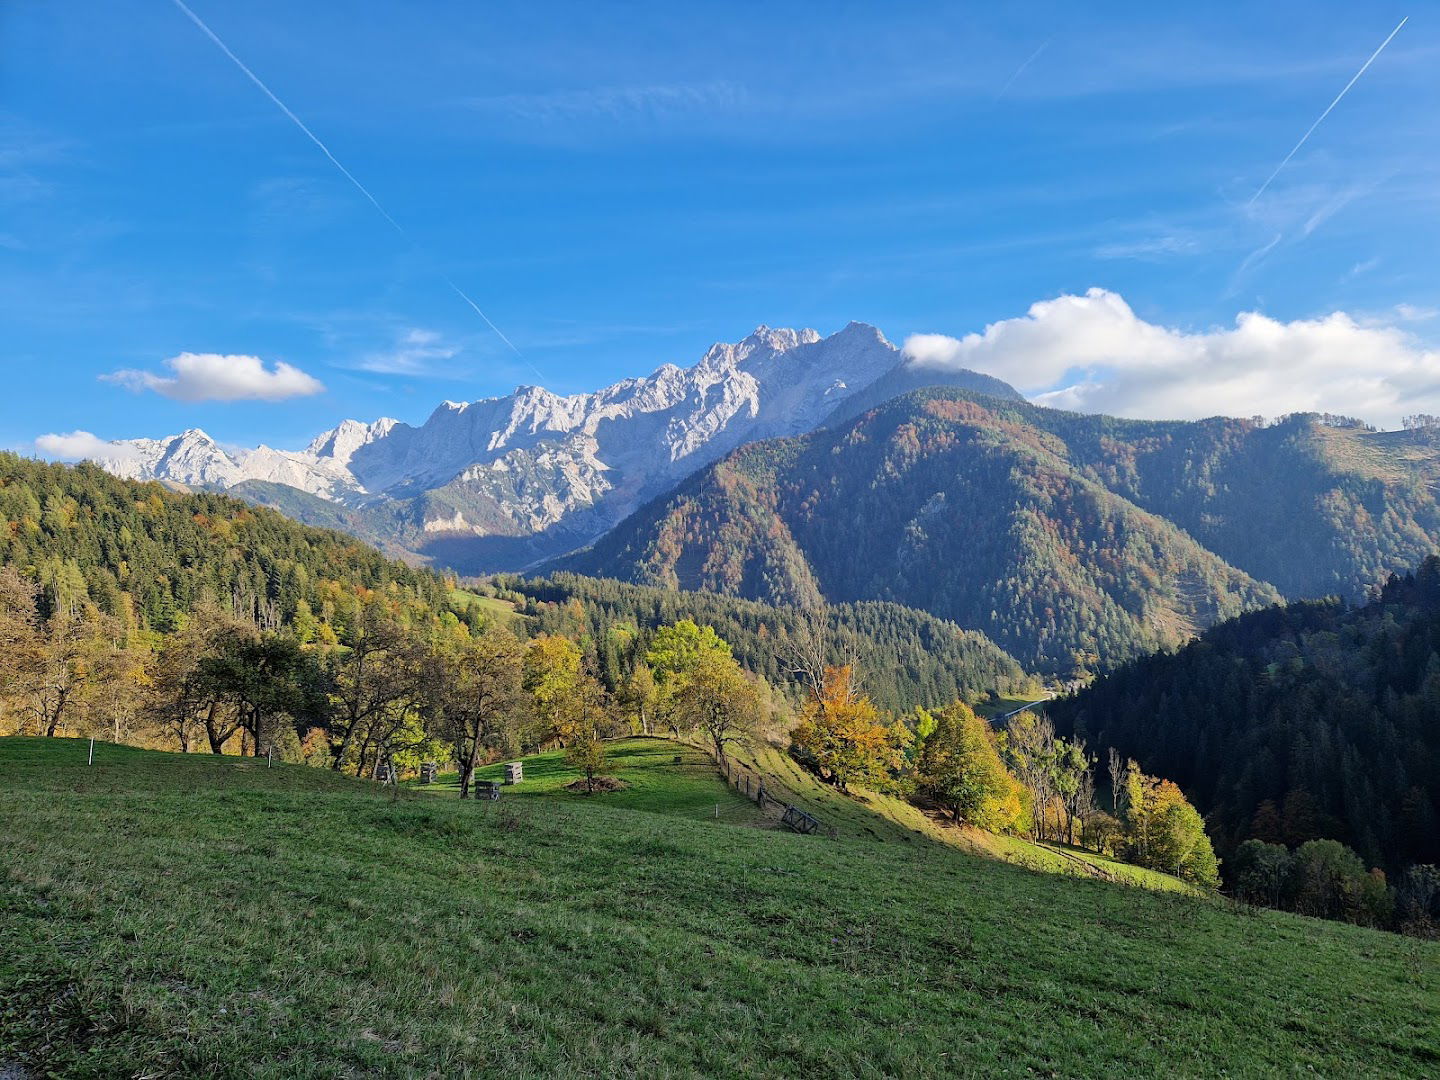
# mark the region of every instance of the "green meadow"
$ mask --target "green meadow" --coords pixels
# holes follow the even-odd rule
[[[0,1076],[542,1076],[1355,1075],[1422,1076],[1440,1073],[1440,945],[1094,878],[1048,874],[977,855],[891,822],[870,835],[798,836],[743,816],[722,781],[658,741],[614,755],[627,790],[589,797],[571,793],[558,758],[530,759],[525,783],[493,802],[471,802],[250,760],[99,746],[91,767],[82,741],[4,738],[0,753]]]

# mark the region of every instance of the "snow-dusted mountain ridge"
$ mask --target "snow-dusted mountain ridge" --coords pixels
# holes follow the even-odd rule
[[[298,451],[225,448],[197,429],[167,438],[122,440],[96,462],[119,476],[230,490],[306,519],[343,526],[371,540],[471,572],[515,567],[584,544],[687,475],[747,441],[813,430],[848,398],[904,367],[900,353],[875,327],[853,323],[823,340],[816,331],[761,327],[737,344],[716,344],[690,369],[665,364],[647,377],[626,379],[598,391],[562,396],[537,386],[520,386],[513,394],[466,403],[444,402],[418,427],[385,418],[368,424],[348,419]],[[987,377],[963,372],[985,392],[1015,395],[1011,387]],[[929,381],[956,382],[954,374]]]

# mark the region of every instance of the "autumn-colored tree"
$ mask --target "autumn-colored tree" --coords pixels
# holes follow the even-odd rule
[[[39,588],[32,581],[9,566],[0,568],[0,710],[9,715],[23,718],[18,722],[11,721],[16,731],[23,730],[24,718],[29,712],[29,698],[43,668],[44,651],[38,611]]]
[[[737,662],[719,650],[711,649],[701,653],[673,696],[672,706],[676,723],[683,728],[701,733],[708,740],[717,760],[725,760],[727,745],[752,730],[761,722],[761,697],[754,679],[746,674]]]
[[[51,737],[56,736],[71,720],[75,705],[89,691],[108,676],[110,658],[108,624],[112,621],[91,606],[67,605],[55,608],[41,630],[38,664],[26,677],[26,704],[38,730]]]
[[[1056,805],[1056,763],[1058,751],[1053,725],[1045,718],[1032,711],[1023,711],[1011,717],[1000,740],[1004,759],[1014,774],[1027,788],[1033,808],[1032,832],[1041,839],[1048,834],[1049,811]]]
[[[1133,766],[1130,771],[1126,822],[1133,861],[1211,888],[1219,885],[1219,864],[1205,830],[1203,819],[1173,782],[1145,775]]]
[[[585,776],[587,794],[593,793],[595,780],[604,768],[608,757],[604,741],[614,722],[613,705],[602,684],[589,671],[582,671],[568,721],[566,759]]]
[[[523,667],[523,686],[532,699],[534,725],[528,741],[534,745],[543,745],[557,740],[564,743],[574,721],[575,707],[582,676],[582,653],[575,641],[560,635],[541,634],[531,641],[525,653]]]
[[[507,752],[514,746],[525,710],[524,665],[529,658],[520,642],[504,626],[492,625],[474,638],[463,633],[438,642],[425,665],[429,692],[426,708],[430,730],[447,743],[460,769],[460,799],[469,798],[474,773],[486,750]]]
[[[903,724],[887,725],[882,721],[880,711],[856,686],[853,667],[847,665],[826,668],[820,692],[813,692],[803,708],[800,720],[792,734],[792,742],[799,756],[810,761],[822,776],[842,790],[847,790],[851,784],[876,785],[884,783],[903,762],[903,747],[909,732]]]
[[[658,706],[658,689],[650,667],[643,662],[637,664],[621,685],[619,693],[619,705],[632,720],[636,734],[651,735],[651,728]]]
[[[987,722],[962,701],[932,713],[934,726],[921,747],[916,770],[920,790],[950,811],[956,821],[965,821],[980,828],[994,831],[1013,827],[1021,816],[1022,802],[1017,790],[1019,784],[1003,765]]]

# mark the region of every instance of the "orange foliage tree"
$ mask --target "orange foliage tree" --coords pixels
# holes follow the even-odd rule
[[[873,787],[884,783],[903,763],[903,752],[909,733],[903,724],[886,724],[879,709],[858,688],[851,665],[826,667],[821,685],[806,703],[792,737],[795,748],[813,763],[823,777],[844,791],[853,783]]]

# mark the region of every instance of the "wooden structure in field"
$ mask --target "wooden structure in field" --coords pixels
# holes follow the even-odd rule
[[[475,780],[474,785],[474,797],[478,800],[498,800],[501,793],[501,785],[499,781],[483,780]]]
[[[512,762],[505,765],[505,784],[510,785],[517,784],[523,780],[523,762]]]
[[[426,762],[421,765],[420,778],[422,784],[433,784],[436,778],[438,765],[434,762]]]
[[[814,834],[820,830],[820,822],[810,814],[793,805],[787,805],[781,819],[782,823],[793,831],[804,834]]]

